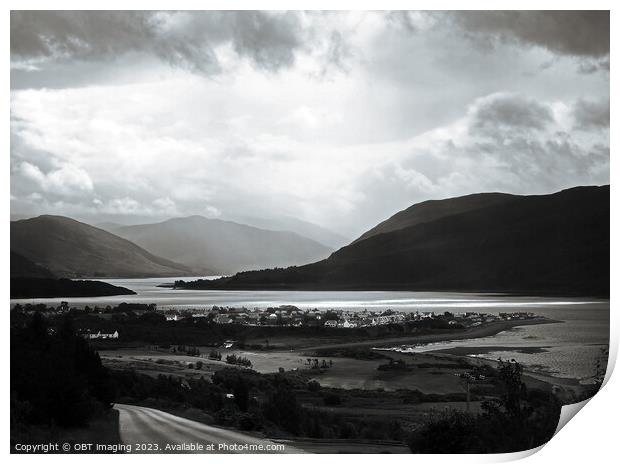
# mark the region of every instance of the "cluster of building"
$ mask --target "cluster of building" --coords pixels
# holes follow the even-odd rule
[[[471,327],[491,322],[503,320],[531,319],[538,317],[531,313],[501,313],[497,315],[473,312],[450,313],[450,312],[437,313],[430,311],[403,312],[389,309],[385,310],[376,310],[312,309],[301,309],[292,305],[284,305],[279,307],[263,309],[256,308],[252,309],[214,306],[210,309],[166,310],[165,315],[167,320],[174,321],[189,318],[207,318],[211,321],[218,324],[237,324],[257,326],[285,326],[300,327],[357,328],[429,320],[440,320],[452,325]]]
[[[42,305],[27,305],[18,309],[26,313],[44,309],[47,315],[61,314],[71,310],[84,313],[103,319],[112,320],[116,318],[139,317],[153,315],[164,316],[167,321],[177,321],[189,319],[197,320],[202,318],[217,324],[236,324],[256,326],[323,327],[348,329],[427,321],[440,326],[473,327],[492,322],[523,320],[539,318],[535,314],[527,312],[499,313],[498,315],[475,312],[396,311],[391,309],[380,310],[322,309],[304,309],[291,305],[284,305],[263,309],[259,308],[231,307],[192,308],[157,310],[156,305],[132,304],[122,304],[115,307],[97,308],[69,308],[68,304],[64,302],[56,308]],[[82,335],[88,339],[118,339],[118,331],[108,333],[85,331]]]
[[[110,332],[103,332],[99,331],[95,333],[90,331],[91,330],[87,330],[81,333],[84,338],[92,340],[118,339],[119,335],[118,331]]]

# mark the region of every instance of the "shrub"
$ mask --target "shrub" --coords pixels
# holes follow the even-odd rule
[[[221,353],[215,350],[211,350],[209,354],[209,359],[217,360],[221,360],[222,356]]]
[[[482,404],[483,411],[480,415],[458,412],[449,413],[417,430],[409,437],[408,444],[413,452],[428,453],[501,453],[522,451],[542,445],[552,437],[556,429],[561,406],[553,395],[539,390],[528,391],[521,379],[521,366],[515,361],[505,362],[500,359],[495,375],[499,384],[500,397]]]
[[[313,392],[317,392],[319,391],[321,387],[319,382],[315,380],[311,380],[307,383],[307,387],[309,391]]]
[[[323,398],[324,404],[328,406],[336,406],[341,404],[341,400],[340,396],[334,393],[328,393],[323,396]]]
[[[73,327],[72,315],[67,315],[62,318],[56,331],[48,331],[48,322],[37,312],[30,319],[25,328],[12,328],[10,340],[10,379],[11,405],[16,407],[12,420],[23,423],[36,424],[57,424],[63,426],[78,426],[83,425],[98,412],[110,406],[115,394],[108,370],[102,365],[99,355],[91,348],[86,340],[77,334]]]
[[[252,367],[252,364],[250,360],[244,357],[240,357],[235,355],[236,354],[231,354],[226,357],[226,363],[235,365],[239,365],[244,367],[248,367],[248,368]]]

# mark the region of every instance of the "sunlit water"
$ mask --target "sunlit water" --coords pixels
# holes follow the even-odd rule
[[[38,303],[57,304],[64,300],[75,306],[104,306],[127,302],[156,303],[160,309],[210,308],[214,305],[235,307],[260,308],[290,304],[303,308],[337,308],[351,310],[375,310],[392,309],[402,311],[464,312],[469,311],[497,314],[501,312],[526,311],[563,322],[554,324],[534,325],[513,328],[491,337],[450,342],[405,348],[412,351],[425,351],[458,347],[499,347],[480,356],[492,359],[500,357],[517,360],[528,366],[543,370],[557,376],[585,379],[593,374],[602,348],[608,347],[609,337],[609,301],[587,298],[523,297],[482,294],[437,292],[373,291],[221,291],[175,290],[156,286],[161,284],[172,283],[175,278],[149,278],[145,279],[101,279],[111,284],[122,286],[135,291],[136,295],[104,297],[11,300],[11,304],[20,303]],[[542,348],[541,352],[520,352],[524,348]],[[185,280],[194,280],[185,276]]]

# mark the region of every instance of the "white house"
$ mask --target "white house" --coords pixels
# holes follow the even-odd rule
[[[118,331],[116,331],[112,333],[102,333],[100,330],[97,334],[91,333],[87,333],[84,337],[92,340],[93,339],[118,339],[119,335]]]
[[[222,314],[218,314],[215,318],[215,322],[218,324],[229,324],[233,322],[232,317],[231,319],[228,315]]]

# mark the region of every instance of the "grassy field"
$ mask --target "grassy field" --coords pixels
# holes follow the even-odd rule
[[[395,391],[401,389],[419,390],[424,393],[450,394],[464,391],[458,376],[469,369],[472,365],[495,364],[491,361],[468,357],[457,351],[441,351],[413,354],[371,350],[372,346],[412,342],[421,343],[488,336],[518,325],[553,322],[546,320],[506,321],[494,323],[453,333],[440,333],[385,339],[380,342],[376,340],[357,340],[329,338],[327,332],[322,340],[301,338],[293,339],[288,335],[253,341],[257,349],[215,348],[223,357],[220,361],[207,358],[213,346],[198,346],[202,357],[189,356],[171,349],[152,346],[99,350],[105,366],[115,369],[131,369],[154,376],[162,374],[195,378],[202,376],[210,377],[218,370],[232,366],[224,361],[231,354],[251,360],[253,370],[262,373],[273,373],[281,370],[306,372],[324,386],[333,388]],[[539,373],[529,373],[525,378],[531,386],[548,390],[553,383],[567,389],[579,390],[579,384],[568,379],[558,379]],[[407,369],[395,370],[379,370],[379,366],[391,360],[400,360],[408,365]],[[308,361],[315,359],[331,367],[321,369],[312,369]],[[197,361],[202,365],[197,369]],[[253,344],[246,341],[246,346]]]
[[[404,353],[372,349],[378,340],[334,340],[321,344],[301,338],[293,342],[287,335],[281,338],[273,337],[251,346],[246,339],[244,348],[215,348],[211,346],[197,346],[200,356],[190,356],[175,346],[148,346],[99,350],[104,366],[118,370],[130,370],[156,377],[161,374],[190,379],[211,378],[218,372],[227,369],[248,370],[246,368],[226,363],[226,357],[232,355],[249,360],[253,371],[266,376],[283,373],[299,380],[295,392],[300,405],[314,416],[329,417],[325,423],[353,424],[362,422],[386,429],[398,423],[396,436],[411,433],[431,422],[455,411],[480,413],[482,401],[497,397],[497,383],[491,378],[477,382],[470,389],[470,401],[467,402],[466,386],[460,377],[474,368],[494,367],[496,363],[455,350],[418,353]],[[543,373],[525,371],[522,379],[529,388],[554,393],[568,402],[579,394],[580,384],[572,379],[557,379]],[[358,428],[356,438],[351,440],[317,440],[292,438],[296,445],[308,451],[323,452],[361,449],[355,440],[366,433]],[[486,327],[462,331],[457,338],[471,338],[488,335],[524,323],[520,321],[513,323],[490,324]],[[218,421],[214,417],[189,408],[169,412],[207,423]],[[380,452],[402,452],[402,443],[389,443],[377,442],[375,447]],[[454,334],[434,333],[415,338],[416,342],[446,339],[454,339]],[[272,438],[289,439],[282,436],[280,431],[267,427],[261,432]],[[267,400],[267,395],[255,389],[252,393],[261,405]],[[221,360],[208,359],[209,353],[215,349],[221,355]],[[312,380],[320,386],[316,389],[308,388]]]

